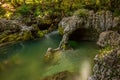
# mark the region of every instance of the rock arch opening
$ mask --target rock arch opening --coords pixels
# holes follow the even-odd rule
[[[69,38],[70,40],[79,41],[96,41],[97,40],[99,35],[96,31],[92,29],[93,30],[85,28],[84,28],[80,28],[72,32],[72,34],[70,34]]]

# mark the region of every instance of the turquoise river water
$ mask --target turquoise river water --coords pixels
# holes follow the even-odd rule
[[[50,33],[43,38],[38,40],[29,41],[21,42],[16,43],[5,46],[0,47],[0,80],[40,80],[44,77],[47,76],[52,75],[61,71],[65,71],[66,70],[74,72],[79,72],[81,79],[82,80],[87,80],[87,79],[90,75],[92,71],[93,61],[94,56],[98,53],[98,48],[95,44],[94,42],[88,42],[84,41],[80,42],[70,41],[70,45],[76,50],[69,51],[65,51],[61,54],[61,58],[55,63],[49,64],[51,63],[46,63],[44,60],[44,56],[48,47],[57,48],[61,39],[61,37],[56,30],[55,32]]]

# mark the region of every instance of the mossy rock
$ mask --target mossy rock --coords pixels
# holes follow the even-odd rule
[[[61,35],[63,35],[63,33],[64,29],[60,26],[59,25],[58,30]]]
[[[39,30],[37,33],[39,37],[44,37],[44,32],[43,32]]]
[[[5,42],[7,42],[16,41],[17,35],[15,34],[9,34],[11,35],[7,35],[3,37],[0,41],[0,43]]]
[[[87,9],[80,9],[76,11],[75,10],[74,16],[85,17],[87,17],[89,12]]]
[[[25,40],[33,39],[33,37],[31,31],[27,31],[23,33],[23,35],[22,39]]]

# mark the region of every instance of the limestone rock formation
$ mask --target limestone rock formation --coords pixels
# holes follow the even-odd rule
[[[120,80],[120,48],[116,48],[118,49],[115,49],[109,52],[110,53],[105,53],[103,56],[99,55],[96,56],[94,60],[95,62],[94,68],[93,71],[94,73],[92,77],[91,76],[89,80]]]
[[[102,47],[110,46],[115,47],[116,45],[116,47],[120,45],[120,34],[114,31],[106,31],[101,33],[97,42],[98,45]]]
[[[20,29],[21,27],[19,25],[20,23],[14,20],[12,20],[0,19],[0,33],[4,31],[8,31],[8,30],[12,32],[16,32],[21,30]],[[6,26],[7,26],[7,27],[6,28]]]
[[[63,45],[67,44],[69,39],[70,35],[78,29],[89,29],[93,31],[95,31],[93,35],[93,39],[95,37],[96,39],[96,35],[98,38],[98,35],[95,34],[98,34],[104,31],[113,30],[117,30],[119,33],[120,26],[119,28],[120,21],[120,17],[114,17],[112,13],[113,12],[107,11],[101,11],[99,12],[89,11],[88,10],[84,13],[88,13],[84,16],[85,15],[81,16],[78,16],[74,15],[70,17],[66,17],[61,20],[59,24],[59,27],[61,27],[61,31],[63,28],[63,31],[60,32],[63,32],[63,37],[61,42],[59,46],[61,49]],[[89,32],[89,34],[93,33],[94,32]],[[79,37],[78,35],[77,37]]]
[[[35,37],[42,37],[43,35],[42,31],[41,33],[40,30],[35,26],[27,26],[23,23],[21,21],[15,20],[0,19],[0,43],[4,43],[9,42],[7,43],[15,41],[26,40],[33,39]]]

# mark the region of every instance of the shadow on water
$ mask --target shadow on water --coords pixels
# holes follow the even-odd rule
[[[80,42],[80,43],[73,41],[70,42],[71,46],[72,46],[77,49],[76,50],[70,51],[64,51],[61,55],[60,59],[58,60],[57,64],[48,64],[44,62],[44,56],[48,47],[57,48],[62,37],[59,35],[57,31],[53,31],[55,32],[50,33],[43,38],[39,40],[27,41],[9,45],[2,47],[0,47],[0,79],[3,80],[41,80],[42,77],[48,76],[54,74],[58,72],[67,70],[70,71],[78,72],[80,73],[80,77],[84,79],[82,80],[86,80],[86,77],[84,76],[89,76],[91,73],[90,69],[92,65],[93,58],[97,52],[97,49],[95,43],[91,42]],[[90,72],[89,73],[89,74],[86,73]]]
[[[0,47],[0,61],[1,61],[12,56],[12,55],[17,54],[15,53],[19,51],[24,47],[19,43],[15,43],[5,46]]]

